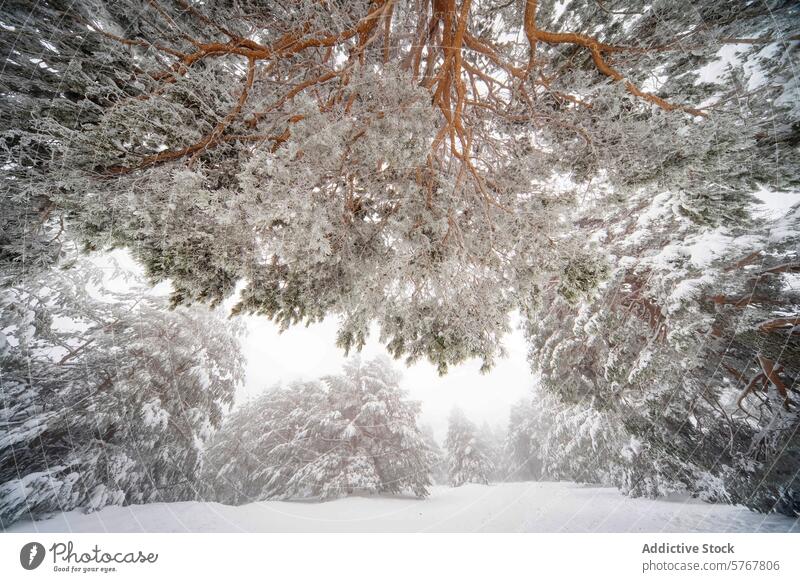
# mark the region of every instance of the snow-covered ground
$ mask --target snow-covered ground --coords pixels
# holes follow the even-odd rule
[[[188,502],[107,508],[89,515],[75,510],[43,521],[17,523],[7,531],[14,532],[370,532],[648,532],[800,532],[800,521],[776,515],[765,516],[751,512],[744,508],[710,504],[683,498],[655,500],[626,498],[613,489],[579,485],[571,483],[529,482],[491,485],[468,485],[458,488],[434,487],[429,499],[386,497],[351,497],[323,503],[266,501],[236,507],[213,503]]]

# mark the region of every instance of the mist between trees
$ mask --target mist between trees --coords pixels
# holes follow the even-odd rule
[[[335,496],[358,490],[426,494],[436,454],[387,368],[375,363],[349,366],[339,377],[269,391],[222,423],[242,373],[234,315],[261,314],[284,328],[336,316],[344,351],[361,349],[372,323],[390,354],[409,363],[426,358],[440,370],[476,357],[489,370],[499,357],[512,310],[520,313],[538,383],[529,400],[515,407],[503,451],[519,451],[507,472],[614,484],[627,494],[656,496],[679,490],[709,500],[798,516],[800,330],[797,52],[800,9],[795,2],[633,1],[380,0],[271,2],[214,0],[10,1],[0,8],[0,156],[0,222],[2,397],[0,416],[0,513],[4,522],[63,508],[219,496],[236,503],[248,496]],[[462,453],[447,469],[452,483],[499,478],[497,446],[454,412],[445,449]],[[100,297],[86,290],[93,271],[81,254],[126,247],[147,272],[140,290]],[[248,441],[220,431],[297,403],[297,424],[248,428]],[[240,441],[264,448],[256,466],[246,450],[235,453],[241,464],[208,463],[208,458]],[[230,321],[208,310],[229,298],[243,281]],[[146,293],[144,286],[167,280],[173,289],[169,301]],[[235,488],[201,477],[208,468],[240,484]],[[375,435],[358,417],[389,419]]]

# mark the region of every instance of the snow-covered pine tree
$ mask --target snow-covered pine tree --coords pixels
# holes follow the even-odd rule
[[[486,443],[481,438],[478,430],[474,423],[468,419],[461,409],[456,407],[451,412],[446,440],[444,445],[447,452],[449,478],[451,486],[457,487],[467,483],[475,483],[488,484],[495,469],[495,465],[491,457],[491,453]]]
[[[327,398],[325,386],[318,382],[295,382],[285,387],[277,385],[270,388],[253,400],[240,405],[229,415],[209,446],[203,480],[206,499],[236,505],[284,495],[289,481],[296,472],[329,447],[331,443],[323,442],[319,431],[320,419],[327,409]]]
[[[2,238],[3,256],[16,266],[31,252],[46,262],[62,220],[74,225],[90,248],[127,245],[155,279],[175,282],[174,303],[218,302],[247,280],[238,311],[267,315],[284,326],[333,314],[341,317],[340,346],[360,348],[373,320],[393,354],[429,359],[441,369],[474,356],[491,366],[514,309],[536,317],[549,288],[573,302],[599,285],[608,273],[603,249],[590,244],[575,211],[592,199],[606,213],[639,188],[651,193],[672,190],[683,213],[697,220],[728,221],[741,216],[738,200],[796,165],[797,80],[790,74],[798,7],[790,0],[743,5],[712,0],[634,0],[621,13],[602,2],[423,0],[328,2],[301,0],[287,10],[268,2],[157,0],[75,0],[8,1],[4,4],[0,40],[2,59],[2,193],[9,206],[8,227],[23,234]],[[735,83],[709,83],[702,70],[721,56],[738,54]],[[764,88],[755,86],[762,69],[775,82]],[[755,146],[778,147],[781,156],[763,156]]]
[[[363,363],[359,358],[352,359],[345,366],[342,375],[324,377],[323,381],[327,386],[327,405],[320,418],[317,436],[332,444],[323,454],[307,463],[294,474],[287,484],[286,496],[295,496],[309,493],[326,498],[344,495],[359,491],[372,493],[409,491],[420,497],[428,496],[432,458],[416,420],[420,410],[419,402],[407,400],[405,392],[399,386],[400,375],[383,356]]]
[[[542,441],[547,429],[539,421],[534,413],[533,404],[529,399],[523,399],[510,406],[507,434],[504,445],[505,453],[508,460],[508,481],[520,481],[539,480],[542,475]]]
[[[5,288],[0,294],[0,513],[0,528],[22,518],[38,518],[47,513],[82,508],[93,510],[106,505],[196,499],[206,443],[220,423],[244,374],[237,336],[222,317],[205,310],[167,310],[167,302],[129,281],[125,292],[104,291],[100,271],[81,262],[69,271],[54,271],[26,281],[26,286]]]
[[[685,490],[684,486],[676,476],[678,466],[670,457],[659,457],[627,431],[623,417],[607,411],[602,413],[590,402],[570,403],[563,400],[556,390],[536,387],[530,400],[523,400],[512,409],[512,417],[520,419],[510,423],[509,436],[516,435],[515,439],[506,441],[509,448],[518,454],[517,466],[526,468],[525,462],[530,462],[532,453],[535,462],[528,470],[536,470],[535,478],[547,480],[564,480],[613,486],[630,495],[662,495]]]
[[[741,502],[761,511],[777,510],[794,516],[797,512],[798,476],[789,467],[796,465],[796,444],[792,440],[798,419],[793,386],[800,371],[795,364],[798,339],[793,331],[800,303],[792,282],[798,269],[796,251],[800,230],[797,207],[771,222],[753,217],[740,226],[699,227],[684,216],[673,196],[666,194],[650,201],[634,198],[630,204],[645,204],[643,217],[617,215],[613,220],[597,222],[615,265],[608,283],[591,299],[575,304],[554,297],[549,312],[539,320],[529,319],[529,331],[543,385],[573,405],[589,408],[612,423],[639,447],[625,449],[639,476],[630,478],[618,470],[623,490],[636,494],[659,494],[678,485],[705,499]],[[745,204],[741,212],[752,212]]]
[[[447,459],[445,454],[442,450],[435,436],[433,428],[427,424],[422,424],[421,430],[427,446],[431,454],[432,461],[431,472],[431,479],[434,484],[439,485],[443,485],[448,483]]]
[[[502,426],[492,425],[486,420],[481,425],[478,432],[479,440],[484,443],[487,458],[492,459],[493,469],[489,477],[490,482],[499,482],[503,481],[508,477],[510,470],[510,460],[506,453],[505,443],[506,435]]]
[[[569,294],[546,288],[540,303],[548,309],[527,316],[534,365],[542,375],[542,385],[574,408],[573,430],[560,436],[568,440],[580,438],[579,419],[604,418],[602,426],[614,427],[610,458],[624,469],[614,469],[622,489],[634,494],[656,494],[677,486],[709,500],[735,501],[762,510],[798,515],[798,477],[789,467],[797,465],[795,434],[798,420],[792,388],[797,376],[796,320],[800,304],[790,282],[797,270],[797,246],[800,217],[795,207],[776,220],[765,219],[755,194],[777,200],[798,188],[796,135],[800,116],[797,81],[786,67],[796,60],[795,46],[765,32],[767,12],[776,9],[778,29],[797,17],[798,6],[779,1],[765,11],[749,6],[699,2],[695,15],[678,16],[679,3],[662,3],[625,15],[608,13],[608,17],[642,38],[659,38],[667,29],[658,24],[699,16],[715,21],[718,51],[701,56],[693,50],[667,58],[652,76],[661,91],[708,94],[711,126],[687,139],[678,150],[653,165],[638,155],[649,156],[649,148],[662,149],[660,138],[649,141],[623,165],[612,165],[627,178],[596,186],[612,188],[607,193],[587,197],[584,213],[575,220],[589,240],[595,240],[608,261],[607,281],[594,292]],[[592,21],[591,10],[575,10],[571,2],[559,18],[576,26]],[[705,28],[698,23],[687,36],[691,37]]]
[[[359,359],[349,361],[340,375],[326,377],[320,382],[306,382],[273,388],[251,403],[245,405],[228,420],[213,443],[207,474],[215,490],[223,491],[222,500],[237,503],[272,497],[289,498],[315,497],[326,499],[357,493],[396,493],[407,491],[421,497],[427,496],[436,457],[418,426],[419,402],[409,401],[399,385],[399,374],[384,357],[362,363]]]

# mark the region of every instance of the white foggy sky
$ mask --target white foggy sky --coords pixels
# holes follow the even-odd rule
[[[443,440],[447,427],[447,418],[453,406],[458,405],[475,423],[506,424],[510,404],[529,394],[534,382],[526,357],[526,346],[522,333],[516,330],[504,339],[503,344],[508,352],[508,357],[498,360],[494,369],[487,374],[479,374],[480,362],[476,360],[450,368],[447,375],[440,377],[435,367],[425,360],[407,368],[403,359],[393,361],[403,375],[402,384],[412,398],[422,402],[421,422],[432,426],[438,440]],[[300,324],[280,334],[277,326],[264,317],[247,316],[248,333],[243,342],[244,354],[247,360],[247,375],[244,387],[236,396],[239,404],[278,382],[284,383],[299,379],[310,380],[327,374],[338,373],[346,359],[344,352],[335,346],[336,320],[331,318],[307,328]],[[373,332],[360,356],[364,359],[387,352],[377,340],[377,333]]]
[[[514,331],[501,340],[509,355],[498,359],[496,365],[488,374],[479,374],[480,361],[472,360],[458,366],[452,366],[444,377],[439,376],[435,367],[425,360],[407,368],[404,359],[392,360],[403,376],[401,384],[411,398],[422,403],[421,423],[430,424],[438,441],[443,441],[447,427],[447,419],[453,406],[459,406],[469,418],[479,425],[485,421],[493,425],[506,425],[510,404],[529,395],[535,382],[526,358],[527,347],[522,333],[517,328],[517,318],[512,318]],[[246,380],[236,395],[237,406],[277,383],[285,384],[295,380],[312,380],[325,375],[338,373],[347,359],[343,351],[335,345],[337,322],[335,318],[327,318],[324,322],[310,326],[296,325],[280,334],[279,327],[263,316],[241,316],[247,324],[248,333],[242,340],[243,353],[246,359]],[[92,260],[96,266],[113,271],[110,259],[125,270],[143,275],[143,268],[135,262],[128,251],[118,249],[111,252],[94,255]],[[365,359],[380,354],[389,354],[377,340],[377,330],[373,330],[360,356]],[[110,290],[122,291],[130,286],[125,280],[109,278],[103,284]],[[165,295],[171,291],[171,285],[166,282],[155,287],[151,292]],[[227,311],[236,303],[239,289],[220,308]]]

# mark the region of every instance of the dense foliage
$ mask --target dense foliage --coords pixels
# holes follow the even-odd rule
[[[473,422],[468,419],[460,409],[454,408],[450,415],[447,435],[444,445],[447,454],[449,479],[452,486],[457,487],[467,483],[480,483],[487,484],[493,480],[493,475],[496,469],[490,444],[479,431]]]
[[[573,229],[575,208],[594,200],[605,209],[637,191],[673,190],[684,215],[703,222],[734,223],[744,216],[743,204],[760,179],[785,188],[784,168],[798,156],[790,146],[777,159],[758,156],[757,143],[791,145],[790,117],[766,129],[717,84],[704,82],[696,72],[721,49],[745,34],[766,35],[740,45],[778,64],[780,45],[797,12],[790,2],[741,10],[732,2],[635,2],[621,15],[599,3],[555,3],[436,0],[325,2],[302,0],[289,9],[271,3],[214,1],[198,6],[184,0],[60,1],[4,3],[1,47],[7,62],[2,81],[6,196],[15,202],[8,228],[24,230],[4,244],[6,260],[42,264],[55,254],[49,234],[63,218],[79,229],[90,248],[122,243],[132,249],[154,279],[172,279],[175,302],[218,301],[232,293],[238,280],[248,280],[238,310],[265,314],[284,325],[334,314],[341,318],[340,345],[358,348],[375,319],[392,354],[429,358],[440,367],[478,356],[491,366],[512,309],[533,313],[549,289],[575,303],[609,274],[601,252]],[[789,79],[758,97],[782,112],[794,109]]]
[[[210,447],[205,480],[212,499],[237,504],[270,498],[313,498],[329,499],[355,493],[392,493],[409,492],[420,497],[427,497],[433,466],[438,456],[416,423],[420,404],[407,400],[398,383],[399,375],[383,358],[362,363],[357,359],[348,363],[341,375],[327,377],[318,382],[296,383],[286,387],[276,386],[240,408],[230,416]]]
[[[235,333],[217,314],[203,310],[165,310],[166,298],[150,295],[130,281],[125,292],[97,294],[105,279],[101,270],[84,264],[67,273],[53,272],[22,287],[6,288],[0,295],[0,434],[0,529],[21,518],[39,518],[46,514],[78,508],[97,509],[107,505],[198,499],[205,446],[220,423],[243,376],[243,363]]]
[[[392,356],[433,361],[440,371],[471,357],[493,365],[513,311],[520,312],[542,388],[528,416],[555,419],[552,430],[516,420],[512,446],[517,471],[536,473],[524,460],[526,447],[536,446],[545,474],[613,482],[631,494],[654,495],[681,488],[707,499],[738,502],[764,512],[800,513],[800,401],[796,385],[800,370],[800,205],[763,209],[759,203],[798,195],[800,89],[796,75],[800,6],[790,0],[720,2],[716,0],[561,1],[507,0],[300,0],[289,5],[255,0],[40,0],[9,0],[0,11],[0,126],[0,281],[19,286],[64,258],[69,234],[90,250],[124,245],[141,262],[152,281],[172,281],[172,304],[219,303],[243,285],[234,312],[266,315],[284,327],[336,315],[340,324],[338,342],[345,350],[362,347],[373,321]],[[381,488],[382,477],[349,482],[336,456],[298,479],[293,490],[328,495],[352,487]],[[12,385],[23,385],[23,362],[11,366]],[[285,388],[278,399],[288,408],[300,393]],[[468,446],[456,430],[451,442],[462,457]],[[339,418],[328,429],[346,430]]]

